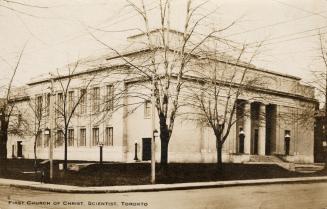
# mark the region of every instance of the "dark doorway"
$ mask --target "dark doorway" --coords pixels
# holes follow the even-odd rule
[[[144,161],[151,160],[151,138],[142,138],[142,160]]]
[[[290,151],[290,143],[291,135],[290,130],[285,130],[284,142],[285,150],[285,155],[289,155]]]
[[[23,145],[22,146],[22,141],[17,141],[17,157],[23,157],[22,151]]]
[[[244,142],[245,134],[243,133],[243,129],[241,129],[239,136],[239,153],[243,154],[244,152]]]
[[[256,155],[258,154],[258,138],[259,140],[258,133],[258,129],[253,130],[255,131],[254,134],[253,149],[253,154]]]
[[[290,138],[286,138],[285,136],[285,155],[289,155],[290,151]]]

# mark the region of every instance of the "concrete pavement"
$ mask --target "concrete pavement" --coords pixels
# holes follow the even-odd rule
[[[172,184],[135,185],[121,186],[114,186],[92,187],[84,187],[64,185],[54,184],[46,184],[38,182],[7,179],[0,179],[0,185],[29,189],[44,191],[48,191],[66,193],[113,193],[136,192],[165,191],[170,190],[184,190],[189,189],[212,188],[222,187],[239,186],[255,185],[270,184],[278,184],[301,183],[305,183],[320,182],[327,181],[327,176],[325,177],[310,177],[288,178],[265,179],[247,180],[221,181],[211,182],[180,183]]]
[[[320,209],[327,208],[327,182],[315,182],[312,183],[273,184],[246,186],[239,186],[186,190],[178,190],[154,192],[107,193],[82,194],[62,193],[50,192],[33,190],[4,186],[0,186],[0,209],[88,209],[95,208],[100,209],[104,208],[109,209],[140,209],[142,208],[151,209],[240,209]]]

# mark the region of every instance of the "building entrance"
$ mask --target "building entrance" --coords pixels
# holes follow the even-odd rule
[[[290,140],[286,138],[285,139],[285,155],[289,155],[290,151]]]
[[[22,150],[23,146],[22,148],[23,144],[22,146],[22,141],[17,141],[17,157],[23,157]]]
[[[142,138],[142,160],[144,161],[151,160],[151,138]]]
[[[239,153],[243,154],[244,152],[244,141],[245,135],[243,134],[239,134]]]

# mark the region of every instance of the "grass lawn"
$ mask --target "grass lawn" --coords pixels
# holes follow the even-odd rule
[[[171,163],[164,174],[159,164],[157,164],[156,183],[172,183],[193,182],[216,181],[232,180],[253,179],[275,178],[309,176],[316,176],[327,175],[327,171],[326,170],[311,174],[296,173],[288,171],[275,165],[238,164],[231,164],[233,163],[224,164],[224,170],[220,172],[217,171],[215,164],[175,163]],[[67,172],[59,171],[59,161],[54,161],[54,178],[52,183],[59,184],[82,186],[98,186],[121,185],[131,185],[150,184],[150,163],[116,163],[104,164],[101,166],[97,164],[92,165],[83,169],[78,172],[70,171]],[[40,174],[36,175],[32,173],[22,173],[25,171],[33,171],[33,160],[14,159],[12,160],[8,160],[8,170],[5,174],[1,174],[0,178],[6,178],[23,180],[38,181],[40,180]]]

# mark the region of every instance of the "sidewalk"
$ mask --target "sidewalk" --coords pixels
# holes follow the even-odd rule
[[[53,184],[42,184],[38,182],[26,181],[7,179],[0,179],[0,185],[29,189],[44,191],[48,191],[66,193],[112,193],[135,192],[144,192],[157,191],[178,190],[189,189],[212,188],[232,186],[239,186],[260,185],[267,184],[290,183],[305,183],[327,181],[327,177],[301,177],[299,178],[284,178],[268,179],[246,180],[223,181],[209,182],[183,183],[171,184],[138,185],[122,186],[115,186],[93,187],[84,187],[63,185]]]

